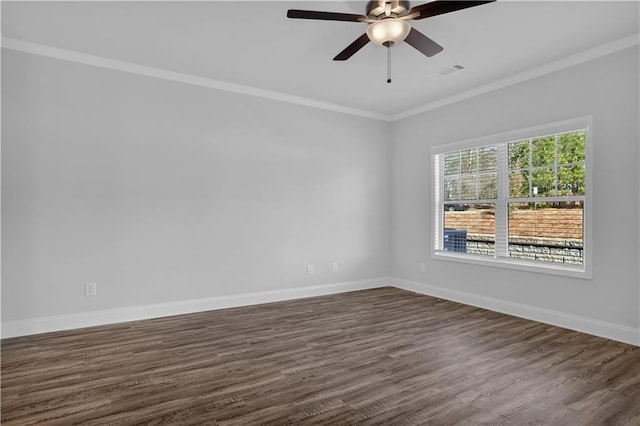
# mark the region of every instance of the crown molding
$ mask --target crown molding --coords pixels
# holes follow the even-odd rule
[[[187,84],[236,93],[279,101],[341,113],[384,121],[391,121],[391,116],[374,112],[293,95],[197,76],[190,74],[172,71],[104,57],[54,47],[37,43],[19,40],[2,36],[2,48],[94,66]]]
[[[599,58],[640,44],[640,32],[546,64],[478,87],[407,110],[394,114],[383,114],[370,111],[293,95],[192,75],[118,60],[6,37],[2,36],[2,47],[7,49],[110,69],[193,85],[279,101],[388,122],[394,122],[432,110],[555,72]]]
[[[392,115],[390,121],[397,121],[422,113],[493,91],[523,82],[590,61],[640,44],[640,33],[637,33],[587,50],[508,77],[491,82],[473,89],[469,90],[438,100]]]

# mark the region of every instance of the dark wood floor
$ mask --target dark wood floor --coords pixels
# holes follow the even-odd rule
[[[243,424],[518,425],[640,425],[640,348],[592,336],[392,288],[385,288],[320,297],[2,340],[1,389],[1,420],[3,425],[140,424]]]

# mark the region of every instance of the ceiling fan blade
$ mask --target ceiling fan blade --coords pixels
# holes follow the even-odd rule
[[[434,41],[426,36],[422,33],[414,28],[412,28],[404,41],[425,55],[430,57],[442,51],[443,47],[438,44]]]
[[[496,0],[480,1],[451,1],[440,0],[413,7],[408,13],[409,14],[418,12],[420,14],[412,19],[417,20],[452,12],[489,3],[493,2]]]
[[[362,15],[330,12],[314,11],[291,9],[287,13],[287,18],[304,19],[327,20],[334,21],[363,22],[368,19],[366,16]]]
[[[343,61],[348,59],[352,56],[369,42],[370,40],[366,33],[365,33],[348,46],[335,57],[334,56],[333,60],[338,61]]]

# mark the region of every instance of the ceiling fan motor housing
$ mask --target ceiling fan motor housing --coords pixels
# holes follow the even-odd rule
[[[376,0],[372,0],[367,3],[366,10],[366,15],[370,18],[375,19],[385,14],[385,4],[390,3],[391,16],[401,16],[407,13],[410,8],[409,1],[402,1],[396,0],[392,1]]]

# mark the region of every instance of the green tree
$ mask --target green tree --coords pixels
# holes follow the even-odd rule
[[[585,168],[584,164],[585,158],[585,133],[582,131],[558,135],[558,195],[585,195]]]
[[[508,144],[508,153],[510,174],[509,175],[509,194],[513,197],[527,197],[530,195],[529,174],[530,165],[529,161],[530,145],[530,140],[522,140],[524,141],[513,142]]]
[[[579,131],[532,139],[513,142],[508,145],[509,153],[509,194],[513,197],[530,197],[530,188],[537,188],[537,196],[551,196],[584,195],[585,191],[584,143],[585,131]]]

